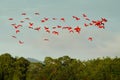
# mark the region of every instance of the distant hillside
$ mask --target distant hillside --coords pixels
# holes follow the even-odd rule
[[[26,58],[28,61],[33,62],[41,62],[39,60],[32,58]]]

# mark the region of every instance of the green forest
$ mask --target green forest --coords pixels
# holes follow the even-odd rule
[[[50,57],[45,57],[44,61],[42,62],[31,62],[26,59],[27,58],[21,57],[12,57],[9,53],[5,53],[0,55],[0,80],[120,80],[120,58],[118,57],[113,58],[107,57],[100,58],[88,60],[87,61],[83,61],[76,59],[68,57],[70,56],[65,56],[54,59]]]

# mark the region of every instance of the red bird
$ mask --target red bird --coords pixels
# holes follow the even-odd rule
[[[29,22],[29,26],[33,26],[33,23]]]
[[[92,23],[94,24],[98,21],[93,20],[92,19]]]
[[[17,24],[12,24],[10,25],[15,26]]]
[[[16,30],[16,34],[20,32],[20,30]]]
[[[91,26],[94,24],[90,23],[88,24]]]
[[[29,22],[29,28],[32,28],[33,30],[33,25],[34,23]]]
[[[85,14],[83,14],[83,17],[87,17],[87,15]]]
[[[45,20],[41,20],[42,23],[46,21]]]
[[[44,26],[44,28],[45,30],[50,29],[48,27]]]
[[[41,15],[37,12],[33,14],[37,15]]]
[[[71,16],[74,18],[76,18],[76,16]]]
[[[62,28],[62,26],[58,25],[57,24],[57,28]]]
[[[47,29],[46,32],[50,33],[50,31],[51,30]]]
[[[45,38],[44,41],[49,41],[49,39]]]
[[[74,18],[78,21],[79,20],[81,19],[75,16],[71,16]]]
[[[70,33],[74,33],[74,31],[73,30],[69,30]]]
[[[56,27],[51,27],[54,29],[56,29]]]
[[[26,15],[26,13],[22,13],[21,15]]]
[[[73,28],[71,27],[66,28],[69,30],[70,30]]]
[[[98,28],[102,28],[105,29],[105,27],[101,25],[99,25]]]
[[[12,36],[14,38],[18,38],[16,36]]]
[[[70,27],[62,27],[62,29],[68,29]]]
[[[48,21],[49,18],[44,18],[45,21]]]
[[[45,31],[49,33],[50,33],[50,31],[48,27],[44,26]]]
[[[29,18],[25,18],[23,19],[30,20],[30,18]]]
[[[21,26],[23,25],[19,24],[16,26],[23,27]]]
[[[107,19],[103,18],[101,18],[102,20],[102,22],[107,22]]]
[[[13,20],[13,18],[9,18],[8,20]]]
[[[88,24],[84,23],[84,25],[85,27],[90,26]]]
[[[74,19],[79,20],[81,19],[77,17]]]
[[[13,25],[13,26],[16,30],[18,27],[19,26]]]
[[[84,19],[90,21],[90,19],[88,18],[86,18]]]
[[[81,28],[77,26],[77,27],[73,29],[78,33],[80,33],[81,29]]]
[[[55,31],[52,31],[53,34],[58,35],[59,35],[59,32]]]
[[[65,22],[65,19],[63,18],[59,19],[64,22]]]
[[[19,44],[23,44],[25,42],[23,42],[19,40]]]
[[[91,41],[94,39],[91,37],[89,37],[88,40]]]
[[[40,29],[40,27],[35,28],[33,29],[39,31]]]
[[[52,20],[57,20],[57,18],[52,18]]]
[[[95,24],[95,26],[98,26],[102,24],[102,21],[97,21]]]
[[[22,27],[22,25],[20,24],[18,25],[14,25],[14,28],[17,29],[20,27]]]
[[[22,20],[19,22],[24,23],[24,21]]]

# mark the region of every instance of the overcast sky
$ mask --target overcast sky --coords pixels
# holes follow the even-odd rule
[[[0,0],[0,54],[6,53],[10,53],[12,56],[16,56],[31,57],[40,60],[44,60],[45,57],[48,56],[55,58],[62,56],[67,55],[73,58],[76,58],[81,60],[85,60],[100,57],[107,57],[105,56],[113,57],[117,56],[120,57],[120,21],[119,23],[120,16],[120,12],[119,7],[120,0]],[[38,25],[42,26],[46,25],[50,27],[56,25],[61,25],[66,26],[64,25],[76,26],[78,25],[82,27],[84,29],[82,29],[80,34],[74,33],[76,34],[69,34],[68,32],[64,31],[61,30],[59,36],[49,34],[45,33],[42,29],[40,32],[30,30],[26,28],[26,24],[28,23],[24,23],[24,25],[21,30],[20,34],[16,34],[14,30],[11,26],[10,24],[15,23],[19,23],[19,20],[22,20],[24,17],[20,14],[24,12],[28,14],[25,16],[31,18],[31,22],[34,22],[37,27]],[[108,21],[105,25],[105,29],[97,29],[96,27],[92,27],[88,28],[83,27],[83,23],[86,22],[81,18],[83,13],[87,14],[87,16],[91,19],[96,20],[102,18],[100,17],[105,17]],[[58,21],[54,22],[53,21],[49,21],[45,23],[40,23],[40,19],[45,18],[43,17],[47,17],[51,18],[55,17],[59,18],[61,17],[65,17],[66,21],[65,23],[63,22]],[[79,22],[71,20],[73,15],[78,16],[82,19]],[[11,35],[15,35],[19,38],[17,39],[24,41],[23,45],[18,44],[18,40],[12,38]],[[91,42],[86,39],[90,36],[94,37],[92,42]],[[34,13],[39,11],[40,15],[35,17]],[[43,38],[47,38],[51,39],[48,42],[43,40]],[[12,22],[7,19],[11,17],[15,19]]]

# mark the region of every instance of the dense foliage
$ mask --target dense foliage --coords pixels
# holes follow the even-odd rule
[[[86,61],[82,61],[75,59],[70,58],[69,56],[65,56],[54,59],[50,57],[46,57],[44,61],[45,62],[35,62],[37,63],[30,62],[26,59],[22,57],[18,58],[13,58],[10,54],[6,53],[1,55],[0,56],[0,80],[120,80],[120,58],[117,57],[112,59],[113,58],[108,58],[110,57],[99,59],[101,58]]]

